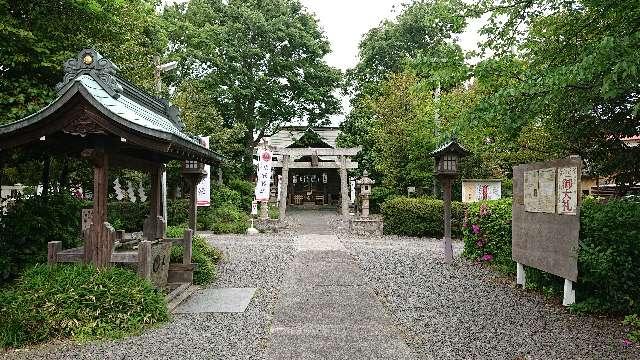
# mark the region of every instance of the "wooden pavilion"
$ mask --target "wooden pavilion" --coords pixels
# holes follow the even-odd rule
[[[59,96],[49,105],[34,114],[16,122],[0,127],[0,152],[13,148],[28,146],[31,150],[75,156],[89,160],[94,170],[93,209],[91,228],[85,236],[82,261],[104,267],[112,262],[118,262],[113,250],[113,231],[107,221],[108,170],[114,167],[140,170],[148,173],[151,179],[150,212],[144,226],[143,237],[148,241],[163,239],[165,235],[165,220],[162,215],[161,175],[164,170],[164,164],[171,160],[183,160],[185,165],[184,174],[192,184],[196,184],[202,174],[203,163],[219,166],[222,159],[220,155],[202,146],[198,138],[186,134],[177,109],[166,101],[149,94],[119,76],[117,66],[92,49],[83,49],[76,58],[68,60],[64,65],[64,79],[57,87]],[[191,200],[190,226],[194,229],[196,223],[195,186],[192,185]],[[70,261],[78,261],[77,257],[68,256]]]

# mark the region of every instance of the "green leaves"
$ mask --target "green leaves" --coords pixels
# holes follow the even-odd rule
[[[225,145],[238,157],[242,156],[249,167],[251,158],[249,154],[257,142],[293,121],[302,121],[314,125],[326,123],[328,116],[339,112],[339,103],[333,93],[340,81],[339,70],[329,67],[322,59],[329,51],[329,44],[319,28],[315,18],[306,12],[297,0],[257,1],[215,1],[193,0],[186,5],[179,5],[167,9],[163,15],[169,29],[172,46],[170,56],[180,60],[181,73],[175,84],[179,93],[194,95],[191,89],[198,89],[198,95],[209,108],[214,107],[219,115],[208,117],[204,113],[188,107],[185,114],[191,124],[210,124],[208,133],[216,137],[218,132],[233,131]],[[234,150],[233,145],[239,145],[243,151]]]
[[[12,122],[35,112],[55,98],[55,84],[62,80],[62,66],[65,60],[75,56],[82,48],[93,47],[120,67],[120,75],[145,88],[150,89],[153,83],[153,56],[162,53],[167,42],[152,3],[144,0],[75,0],[27,2],[0,0],[0,41],[3,45],[0,50],[0,124]]]
[[[0,324],[0,348],[17,347],[27,344],[40,342],[55,338],[71,338],[82,341],[97,339],[112,339],[138,333],[148,326],[169,320],[163,293],[154,289],[150,282],[139,277],[131,271],[116,267],[99,270],[93,267],[80,265],[58,265],[53,267],[38,265],[24,272],[14,288],[0,291],[0,316],[3,320]]]

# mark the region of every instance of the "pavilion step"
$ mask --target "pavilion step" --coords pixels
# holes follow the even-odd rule
[[[167,296],[167,306],[168,310],[172,313],[180,304],[200,288],[192,284],[182,284],[168,295]]]

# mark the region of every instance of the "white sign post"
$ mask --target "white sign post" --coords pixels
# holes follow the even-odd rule
[[[205,177],[198,183],[197,188],[197,200],[196,202],[197,206],[210,206],[211,199],[210,198],[210,165],[205,165],[204,170],[206,173]],[[205,137],[200,137],[202,143],[205,148],[209,149],[209,136]]]

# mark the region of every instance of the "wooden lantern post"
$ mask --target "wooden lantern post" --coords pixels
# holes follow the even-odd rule
[[[448,264],[453,262],[453,253],[451,239],[451,181],[457,177],[459,169],[459,160],[463,157],[467,156],[471,153],[465,149],[453,138],[452,140],[430,154],[435,158],[435,167],[434,174],[441,182],[443,189],[444,225],[443,245],[444,249],[445,260]]]
[[[190,200],[189,223],[189,227],[195,235],[197,228],[197,185],[206,175],[204,168],[204,164],[197,161],[188,160],[183,163],[183,167],[182,171],[183,175],[189,184],[190,186]]]

